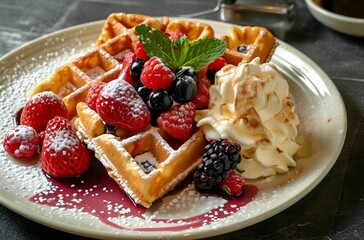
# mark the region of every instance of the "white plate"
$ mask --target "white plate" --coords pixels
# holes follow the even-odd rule
[[[129,208],[132,217],[127,218],[129,201],[108,177],[104,177],[105,170],[98,165],[83,179],[57,180],[46,177],[36,160],[28,164],[10,159],[1,146],[0,155],[0,203],[10,209],[37,222],[60,230],[85,236],[107,239],[116,238],[138,239],[143,238],[155,239],[157,237],[179,239],[193,239],[221,234],[246,227],[273,216],[298,201],[315,187],[329,171],[334,164],[342,148],[346,134],[346,114],[344,105],[339,93],[331,80],[317,65],[303,54],[285,43],[280,41],[272,60],[287,77],[301,122],[299,132],[308,139],[312,148],[310,156],[298,160],[298,166],[286,174],[253,182],[259,189],[255,199],[238,210],[230,201],[224,205],[224,200],[214,195],[203,200],[192,191],[166,198],[151,210],[140,217],[135,217],[140,209],[135,207]],[[37,39],[9,53],[0,60],[0,100],[2,104],[0,111],[1,120],[0,139],[3,139],[4,134],[14,123],[13,115],[24,105],[31,87],[51,73],[56,67],[67,62],[91,48],[99,33],[103,22],[99,21],[70,28]],[[192,21],[203,21],[212,25],[217,35],[226,34],[230,25],[226,23],[195,19]],[[149,214],[154,214],[156,218],[151,218]],[[92,174],[101,174],[97,178]]]

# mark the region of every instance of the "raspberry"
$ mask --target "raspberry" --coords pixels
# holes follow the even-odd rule
[[[118,79],[110,82],[102,89],[97,99],[96,104],[96,108],[97,112],[100,116],[103,121],[112,126],[119,127],[129,130],[138,130],[142,129],[148,125],[150,120],[150,113],[147,106],[134,88],[130,84],[122,80]]]
[[[240,152],[241,148],[240,145],[236,143],[232,143],[225,139],[221,139],[213,141],[206,145],[203,156],[203,160],[198,166],[194,174],[195,187],[199,190],[206,190],[213,189],[217,188],[219,183],[220,183],[227,177],[229,172],[236,167],[239,162],[240,164],[241,158]]]
[[[185,36],[185,34],[181,32],[178,31],[174,32],[165,34],[172,40],[177,39],[175,38],[180,38],[184,36]]]
[[[100,92],[104,87],[107,84],[103,82],[98,82],[100,83],[97,83],[90,88],[86,97],[85,103],[93,110],[96,111],[96,101],[98,96]]]
[[[227,63],[225,59],[226,58],[221,57],[217,57],[219,58],[216,58],[213,62],[208,65],[208,69],[220,70],[223,66],[225,66]]]
[[[209,80],[204,72],[200,71],[198,74],[198,79],[199,79],[197,87],[197,93],[193,99],[192,100],[192,101],[195,105],[197,109],[203,109],[207,108],[209,103],[210,97],[209,92],[209,88],[211,85],[210,81]]]
[[[219,188],[223,190],[226,193],[231,196],[238,196],[242,193],[245,180],[240,174],[233,170],[234,171],[230,171],[227,177],[219,184]]]
[[[136,55],[132,52],[128,52],[125,56],[122,63],[123,66],[121,71],[119,74],[118,79],[121,79],[127,82],[133,86],[135,89],[138,85],[138,83],[134,82],[132,77],[131,74],[130,69],[132,64],[135,60],[136,59]]]
[[[36,131],[32,127],[24,125],[18,125],[7,132],[4,138],[3,142],[3,146],[6,152],[15,157],[22,158],[28,158],[34,156],[37,150],[38,146],[38,135]]]
[[[135,51],[134,52],[137,58],[141,59],[145,61],[149,59],[150,58],[147,53],[142,44],[140,41],[136,41],[135,47]]]
[[[149,59],[149,60],[145,62],[143,71],[142,71],[140,79],[144,86],[155,91],[162,89],[167,90],[169,90],[170,86],[173,81],[175,77],[174,73],[167,67],[165,66],[159,58],[153,57]]]
[[[208,70],[206,74],[212,85],[213,84],[215,83],[215,78],[216,72],[220,70],[221,68],[227,64],[226,59],[222,57],[217,57],[213,62],[208,65]]]
[[[187,103],[173,106],[172,108],[165,112],[164,112],[158,117],[157,122],[159,126],[173,137],[180,140],[182,143],[189,139],[192,133],[194,125],[195,111],[195,105],[191,102]]]
[[[43,170],[52,177],[73,177],[78,176],[88,170],[91,164],[91,159],[88,151],[83,143],[79,140],[70,123],[67,119],[58,116],[49,121],[45,132],[44,141],[42,149],[41,162]]]
[[[66,106],[60,97],[58,97],[55,93],[48,91],[42,92],[33,96],[26,104],[21,114],[20,121],[20,125],[27,125],[33,127],[38,133],[45,130],[48,122],[50,120],[56,116],[61,116],[67,118],[68,116],[68,111]]]

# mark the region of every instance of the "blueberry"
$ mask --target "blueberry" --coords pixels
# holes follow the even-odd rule
[[[183,103],[191,101],[195,96],[197,93],[197,85],[194,79],[191,77],[187,75],[180,75],[175,78],[171,85],[170,91],[173,99],[174,100],[179,103]]]
[[[248,47],[247,45],[240,45],[237,47],[237,51],[238,51],[245,54],[246,53],[247,53],[249,48]]]
[[[151,118],[150,123],[152,126],[156,126],[158,125],[157,120],[161,113],[161,112],[151,109],[150,108]]]
[[[198,83],[198,77],[197,73],[192,67],[188,66],[186,66],[182,67],[177,73],[176,76],[185,75],[189,76],[193,78],[195,81],[197,85]]]
[[[141,98],[142,98],[144,102],[147,102],[152,91],[152,90],[145,87],[146,86],[142,86],[138,88],[137,91],[137,92]]]
[[[140,83],[140,77],[142,70],[143,70],[145,61],[142,60],[137,58],[131,65],[130,68],[130,73],[133,80],[134,81],[138,83]]]
[[[153,111],[154,110],[159,112],[163,112],[171,108],[173,104],[172,98],[166,90],[162,90],[160,91],[152,92],[149,97],[147,104],[149,108]]]

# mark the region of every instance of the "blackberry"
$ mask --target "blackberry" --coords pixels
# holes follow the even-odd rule
[[[198,166],[194,174],[194,179],[195,185],[198,190],[208,190],[216,188],[220,182],[222,182],[227,176],[230,171],[235,168],[242,158],[240,154],[241,148],[239,144],[230,142],[226,139],[222,139],[213,141],[206,145],[203,156],[203,160]]]

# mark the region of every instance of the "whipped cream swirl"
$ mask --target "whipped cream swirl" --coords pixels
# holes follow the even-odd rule
[[[259,57],[248,63],[242,63],[237,66],[227,65],[216,73],[215,84],[210,87],[210,101],[208,109],[198,111],[196,115],[197,126],[202,128],[208,140],[226,138],[241,144],[243,161],[237,166],[245,172],[241,173],[245,178],[254,179],[286,172],[292,167],[297,166],[293,156],[298,150],[300,146],[295,140],[298,132],[297,128],[299,123],[294,104],[289,96],[289,87],[287,82],[275,66],[269,63],[259,64]]]

